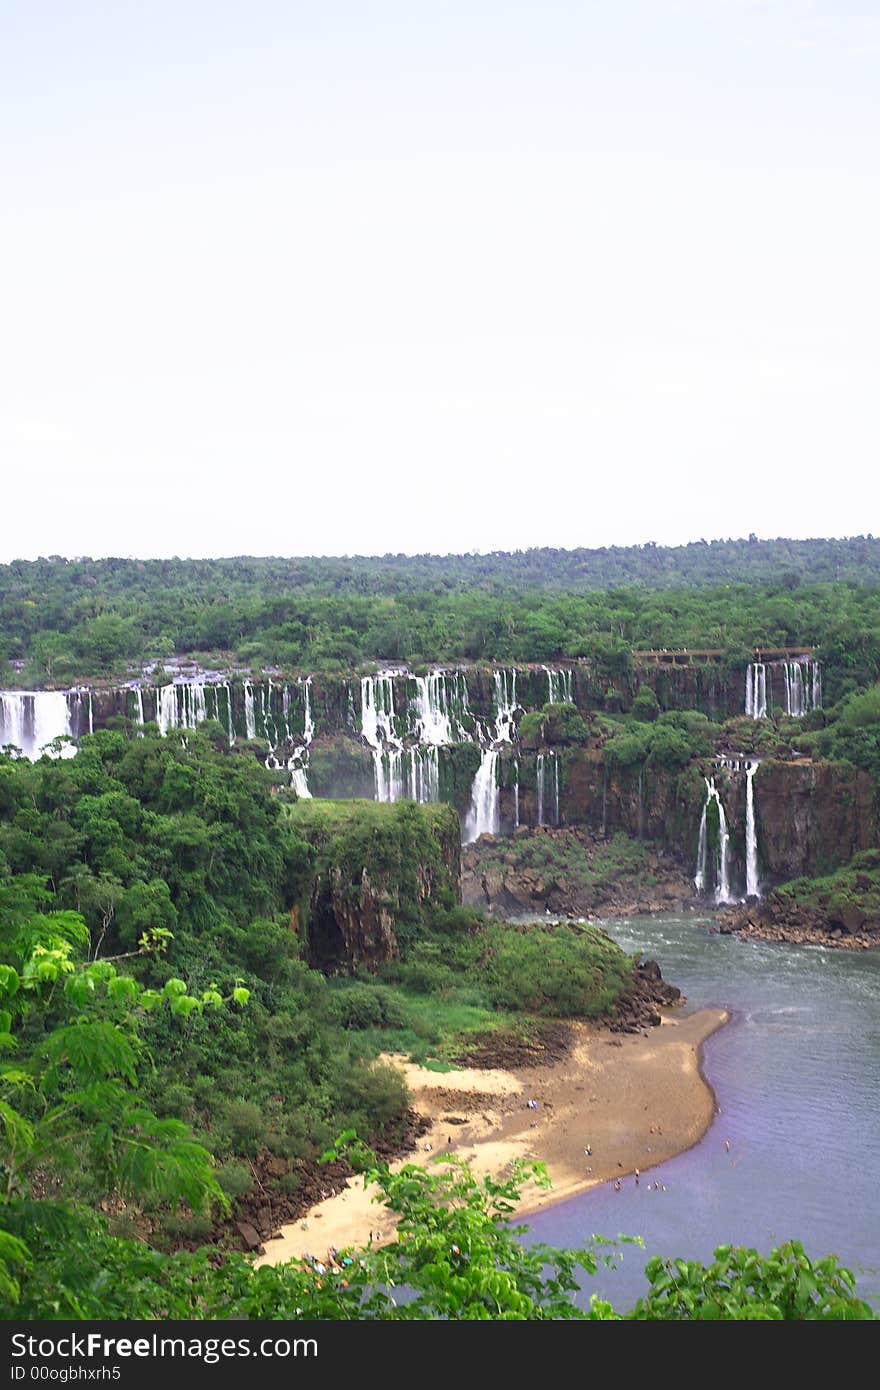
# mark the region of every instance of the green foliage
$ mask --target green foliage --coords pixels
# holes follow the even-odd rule
[[[521,926],[475,920],[471,932],[452,935],[435,934],[412,943],[404,959],[385,967],[382,978],[400,984],[405,991],[472,1005],[491,1011],[523,1012],[554,1017],[599,1017],[611,1011],[620,995],[632,984],[632,960],[598,928],[559,924]]]
[[[150,994],[105,961],[87,963],[78,957],[89,939],[85,923],[73,913],[40,913],[45,891],[38,879],[0,884],[0,943],[6,959],[0,969],[0,1043],[16,1060],[0,1064],[0,1282],[9,1305],[18,1303],[21,1276],[33,1262],[30,1241],[31,1185],[36,1175],[95,1198],[115,1194],[149,1204],[186,1202],[193,1211],[226,1201],[213,1173],[210,1156],[178,1119],[161,1119],[145,1104],[138,1090],[144,1058],[138,1031]],[[203,1002],[188,995],[182,987],[165,993],[172,1008],[186,1000],[198,1011]],[[68,1227],[76,1226],[80,1210],[69,1199],[59,1207]]]
[[[855,1276],[832,1255],[814,1262],[807,1257],[800,1242],[791,1240],[764,1256],[751,1248],[723,1246],[716,1249],[714,1262],[706,1268],[699,1261],[650,1259],[645,1270],[651,1286],[651,1293],[637,1304],[631,1316],[636,1320],[869,1320],[875,1317],[869,1305],[855,1296]]]
[[[626,684],[632,673],[632,648],[717,647],[726,653],[725,670],[738,670],[755,646],[818,645],[828,671],[830,700],[875,679],[880,655],[880,541],[864,537],[845,540],[718,541],[671,548],[653,546],[565,551],[549,549],[479,556],[179,561],[43,560],[0,566],[0,639],[9,657],[30,661],[24,680],[39,683],[125,671],[127,662],[177,654],[202,654],[207,665],[228,667],[237,659],[251,666],[334,672],[381,660],[547,661],[563,657],[591,659],[597,678]]]
[[[6,1314],[23,1318],[126,1319],[363,1320],[565,1320],[828,1319],[871,1319],[871,1308],[855,1296],[853,1275],[832,1257],[811,1262],[796,1241],[764,1255],[722,1246],[709,1268],[684,1260],[648,1262],[651,1293],[626,1315],[594,1296],[585,1309],[577,1304],[581,1275],[593,1276],[601,1264],[612,1266],[620,1257],[620,1243],[593,1236],[589,1244],[569,1251],[521,1241],[525,1228],[513,1224],[524,1181],[548,1185],[543,1166],[519,1161],[504,1180],[476,1179],[463,1161],[442,1155],[426,1169],[408,1163],[395,1173],[347,1133],[326,1157],[347,1157],[384,1207],[383,1224],[396,1220],[395,1237],[381,1247],[340,1252],[338,1263],[321,1273],[307,1260],[253,1269],[249,1260],[235,1253],[218,1262],[214,1249],[163,1255],[138,1242],[109,1235],[104,1220],[85,1211],[76,1219],[46,1203],[30,1203],[29,1252],[11,1235],[4,1253],[18,1264],[19,1305]]]
[[[624,726],[603,745],[603,756],[610,770],[655,766],[671,769],[682,768],[695,757],[708,755],[711,746],[705,733],[697,725],[687,729],[662,717],[655,723],[645,723],[637,720]]]
[[[830,926],[840,925],[846,920],[847,910],[856,909],[869,924],[880,924],[880,849],[871,849],[856,854],[848,864],[829,874],[812,878],[800,878],[774,888],[768,896],[768,905],[771,911],[776,908],[813,910],[821,912]]]
[[[632,703],[631,712],[634,719],[644,722],[654,722],[660,714],[660,707],[655,692],[648,686],[642,686]]]

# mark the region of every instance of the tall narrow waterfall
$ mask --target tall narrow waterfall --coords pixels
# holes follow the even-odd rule
[[[471,808],[465,824],[464,843],[470,843],[485,833],[498,834],[500,826],[500,798],[497,780],[498,752],[493,749],[483,749],[481,756],[481,763],[473,781]]]
[[[758,870],[757,838],[755,814],[753,779],[760,763],[756,761],[748,763],[746,770],[746,871],[746,897],[760,897],[760,888]]]
[[[514,758],[513,765],[514,789],[514,824],[515,828],[519,828],[520,823],[519,802],[519,760]]]
[[[515,715],[518,706],[517,702],[516,685],[517,673],[515,669],[497,671],[493,672],[493,688],[495,712],[495,722],[494,741],[507,743],[513,740]]]
[[[548,679],[548,703],[558,704],[563,703],[574,703],[572,689],[572,670],[553,670],[544,666]]]
[[[745,714],[752,718],[767,718],[767,708],[766,667],[764,663],[752,663],[747,667],[745,693]]]
[[[76,700],[77,692],[49,691],[30,692],[16,691],[0,691],[0,748],[6,745],[16,746],[31,762],[39,758],[44,747],[59,737],[74,737],[70,700]],[[75,751],[74,745],[67,745],[62,756],[71,756]]]
[[[560,805],[559,782],[559,762],[557,754],[554,751],[553,756],[554,782],[554,825],[558,827],[560,823]]]
[[[252,685],[250,681],[244,681],[244,701],[246,738],[249,740],[256,737],[256,719],[254,701],[254,694]]]
[[[537,755],[536,770],[536,777],[537,825],[541,827],[544,823],[545,768],[545,756],[542,752]]]
[[[730,855],[729,832],[722,802],[713,780],[707,777],[705,781],[707,796],[703,808],[699,831],[696,871],[694,881],[696,892],[701,895],[707,890],[709,877],[707,812],[711,800],[718,804],[719,840],[715,866],[715,901],[719,904],[729,903],[733,901],[730,889]]]
[[[314,736],[315,728],[311,708],[311,694],[312,676],[299,680],[299,685],[303,693],[304,707],[304,723],[303,738],[306,745],[310,744]]]

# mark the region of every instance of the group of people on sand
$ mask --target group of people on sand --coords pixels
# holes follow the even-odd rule
[[[355,1262],[351,1256],[340,1256],[338,1250],[330,1246],[323,1259],[308,1253],[303,1254],[302,1264],[316,1276],[317,1287],[321,1288],[323,1277],[330,1276],[344,1276],[346,1272]],[[348,1287],[348,1280],[342,1277],[341,1282],[342,1287]]]

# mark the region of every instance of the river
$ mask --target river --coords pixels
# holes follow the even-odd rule
[[[705,1138],[690,1151],[643,1175],[639,1185],[629,1176],[618,1194],[609,1183],[527,1218],[533,1238],[558,1246],[575,1246],[594,1232],[643,1236],[646,1249],[627,1247],[620,1268],[584,1280],[584,1303],[593,1291],[607,1297],[622,1311],[648,1289],[642,1268],[652,1253],[709,1260],[717,1244],[747,1244],[763,1251],[790,1238],[800,1239],[813,1259],[833,1252],[857,1274],[859,1294],[880,1306],[880,1129],[876,1084],[880,1073],[880,952],[856,952],[748,941],[707,931],[711,919],[689,914],[607,920],[605,927],[624,949],[657,959],[665,976],[687,995],[687,1011],[715,1004],[731,1011],[733,1020],[705,1045],[704,1073],[715,1092],[720,1111]]]

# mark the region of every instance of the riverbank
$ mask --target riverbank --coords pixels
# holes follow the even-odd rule
[[[469,1067],[446,1073],[430,1071],[400,1058],[386,1059],[401,1067],[412,1093],[414,1109],[429,1123],[414,1152],[398,1162],[428,1163],[439,1153],[452,1153],[466,1160],[477,1175],[504,1176],[516,1158],[545,1163],[553,1187],[549,1190],[527,1186],[517,1214],[531,1213],[602,1182],[627,1181],[693,1146],[707,1130],[715,1112],[715,1098],[700,1069],[701,1045],[730,1018],[723,1009],[705,1009],[687,1016],[663,1010],[661,1026],[644,1033],[620,1035],[582,1023],[572,1025],[573,1045],[566,1058],[547,1065],[507,1070]],[[257,1263],[276,1263],[333,1247],[359,1246],[393,1237],[393,1219],[356,1177],[340,1192],[313,1206],[302,1220],[282,1228],[281,1237],[268,1242]]]

